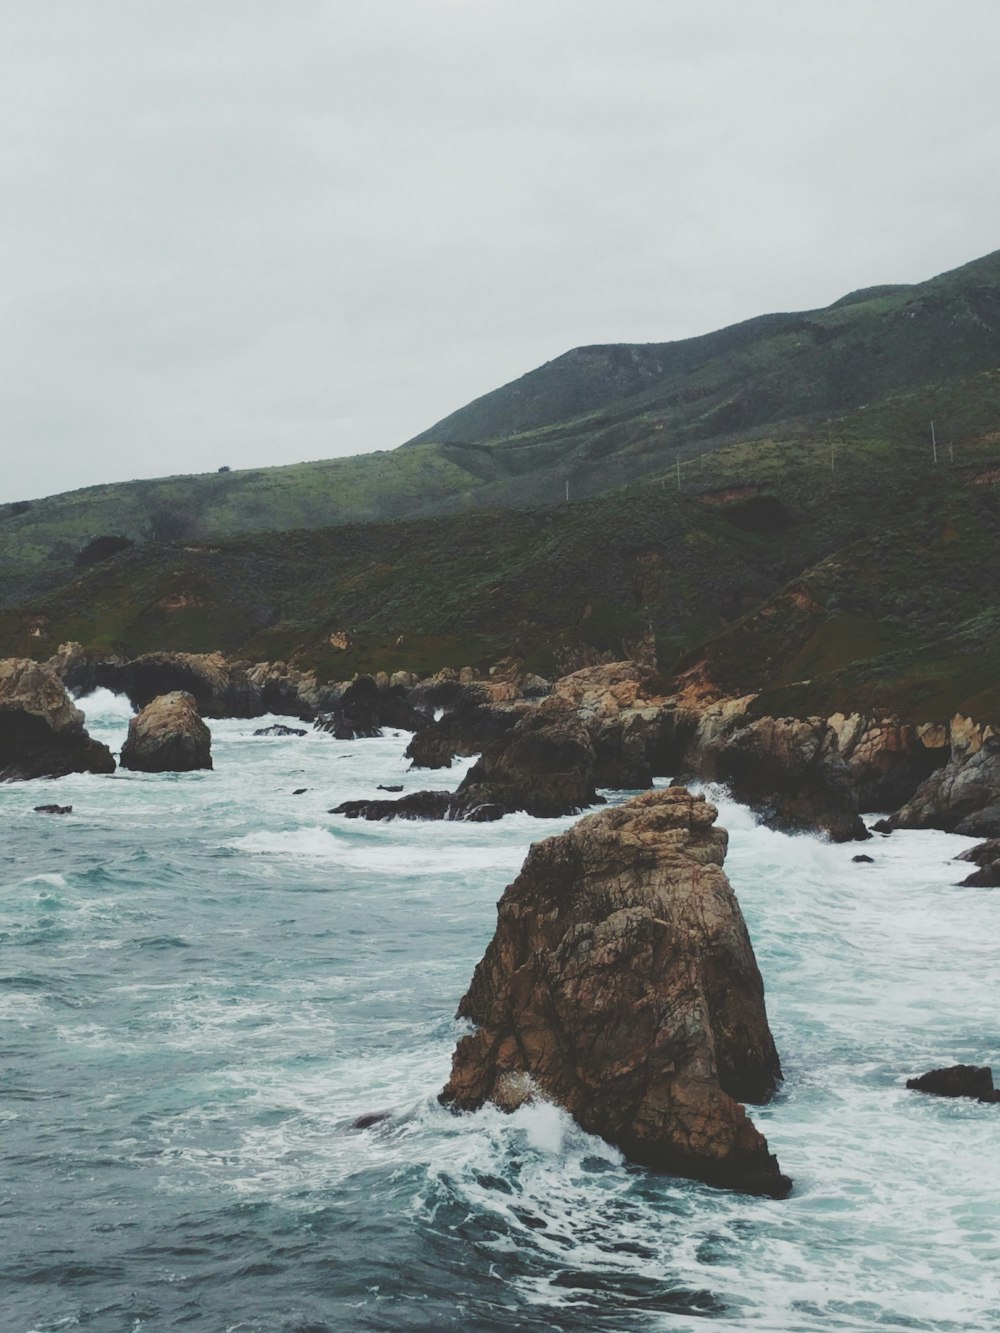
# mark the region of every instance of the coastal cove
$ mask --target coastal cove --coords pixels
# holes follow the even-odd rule
[[[520,868],[529,845],[576,822],[511,814],[494,823],[344,820],[329,808],[387,786],[452,791],[474,760],[411,773],[402,730],[348,742],[312,729],[304,736],[253,736],[278,717],[212,720],[214,772],[83,774],[0,786],[5,828],[2,912],[6,1175],[0,1225],[7,1262],[0,1300],[9,1330],[391,1330],[604,1329],[921,1330],[945,1333],[994,1327],[1000,1298],[1000,1109],[906,1092],[905,1079],[942,1063],[1000,1064],[995,1011],[1000,982],[1000,893],[956,884],[968,869],[952,859],[977,839],[907,828],[863,844],[873,863],[855,864],[858,846],[770,831],[716,788],[709,791],[731,836],[726,868],[749,925],[786,1081],[775,1102],[752,1113],[796,1185],[786,1201],[748,1197],[636,1169],[552,1106],[454,1116],[437,1104],[458,1031],[454,1010],[495,927],[495,901]],[[118,752],[133,708],[104,689],[80,701],[91,736]],[[363,1131],[356,1118],[387,1110],[389,1119]],[[62,817],[35,814],[47,802],[74,807]]]

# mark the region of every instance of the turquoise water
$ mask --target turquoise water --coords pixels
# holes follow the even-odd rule
[[[532,842],[572,823],[517,817],[486,825],[348,822],[325,814],[339,799],[375,794],[376,783],[453,787],[458,772],[407,773],[404,735],[347,743],[326,736],[254,738],[261,720],[213,722],[214,773],[83,777],[0,787],[0,1011],[3,1027],[0,1325],[5,1333],[50,1330],[615,1330],[972,1330],[1000,1328],[1000,1108],[907,1094],[906,1076],[954,1061],[1000,1064],[1000,891],[954,888],[964,869],[949,860],[970,841],[935,833],[900,833],[867,845],[875,866],[851,864],[856,849],[770,833],[734,804],[719,802],[732,839],[727,869],[744,907],[767,986],[769,1012],[788,1079],[779,1100],[753,1113],[796,1188],[786,1202],[752,1199],[637,1171],[550,1106],[456,1117],[436,1105],[458,1029],[452,1015],[494,926],[496,900]],[[119,747],[130,710],[103,691],[84,702],[93,734]],[[34,804],[73,803],[68,817],[34,815]],[[391,1111],[373,1130],[351,1128],[359,1114]]]

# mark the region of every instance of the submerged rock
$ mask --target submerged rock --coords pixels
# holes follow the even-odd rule
[[[253,733],[254,736],[277,737],[287,737],[291,736],[300,737],[307,735],[306,729],[290,727],[283,724],[272,724],[270,726],[256,729]]]
[[[470,822],[490,822],[500,819],[505,812],[499,805],[462,800],[457,793],[433,791],[417,791],[397,800],[379,799],[361,799],[345,801],[327,812],[351,818],[361,818],[371,821],[395,819],[420,820],[460,820]]]
[[[960,882],[960,886],[989,887],[1000,887],[1000,839],[990,839],[960,854],[954,859],[975,864],[978,868]]]
[[[991,1067],[979,1067],[968,1065],[957,1065],[933,1070],[921,1076],[907,1080],[906,1088],[944,1097],[965,1097],[988,1101],[994,1101],[994,1091]]]
[[[72,804],[63,806],[58,804],[42,804],[33,808],[34,812],[47,814],[62,815],[72,813],[73,809]]]
[[[26,780],[42,777],[58,777],[77,772],[112,773],[115,769],[115,762],[109,748],[91,738],[85,729],[83,713],[73,704],[63,683],[53,671],[28,659],[11,658],[0,661],[0,781]]]
[[[181,772],[212,768],[210,730],[199,715],[194,697],[182,690],[157,697],[130,721],[127,739],[121,753],[121,767],[135,771],[156,772]]]
[[[475,1110],[488,1101],[510,1110],[537,1094],[564,1106],[586,1130],[609,1140],[636,1162],[723,1186],[782,1197],[791,1185],[739,1102],[769,1099],[782,1075],[767,1020],[761,978],[738,903],[722,868],[727,833],[714,825],[717,810],[702,799],[678,788],[646,793],[621,806],[586,817],[565,833],[532,846],[520,874],[499,902],[497,930],[458,1009],[477,1029],[458,1043],[442,1101],[459,1110]]]

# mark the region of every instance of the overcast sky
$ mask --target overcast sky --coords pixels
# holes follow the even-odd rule
[[[4,265],[0,328],[0,502],[140,476],[275,464],[394,447],[476,396],[581,343],[673,340],[763,312],[823,306],[849,290],[882,281],[918,281],[1000,247],[1000,0],[282,0],[0,0],[0,251]]]

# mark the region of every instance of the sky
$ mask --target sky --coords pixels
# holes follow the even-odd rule
[[[396,447],[461,405],[579,344],[664,341],[708,331],[766,311],[815,308],[867,284],[918,281],[1000,248],[1000,2],[984,0],[299,0],[0,0],[0,263],[0,503],[137,477],[271,465]]]

